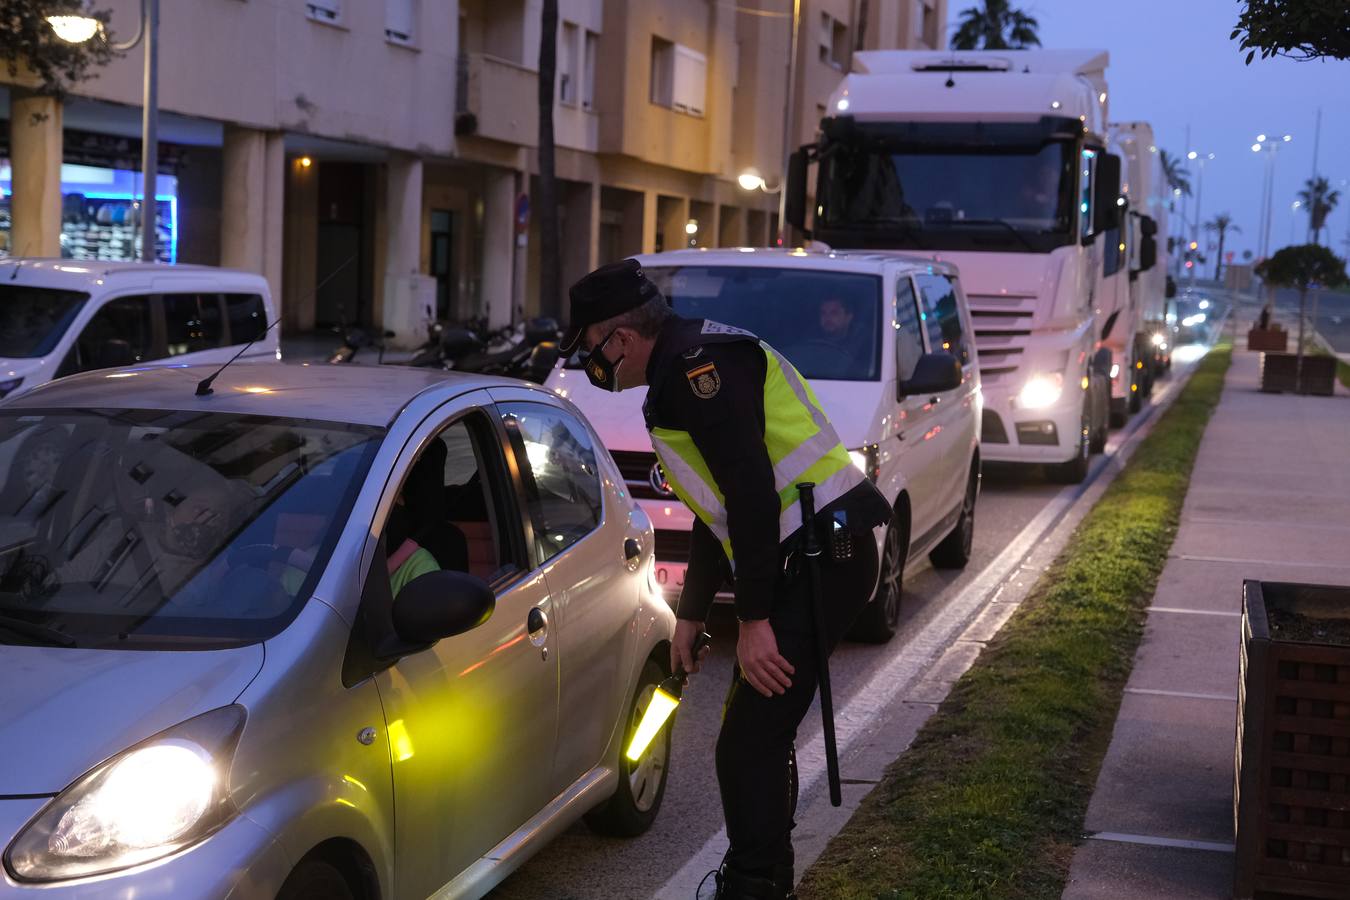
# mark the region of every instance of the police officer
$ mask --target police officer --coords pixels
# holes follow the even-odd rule
[[[852,554],[827,554],[822,566],[828,645],[832,648],[873,593],[877,577],[877,550],[872,528],[889,520],[890,505],[854,465],[807,384],[786,359],[748,332],[708,320],[678,317],[635,260],[627,260],[595,270],[570,288],[571,324],[561,347],[565,356],[580,349],[589,381],[601,390],[616,391],[646,385],[645,422],[669,484],[696,516],[685,583],[679,599],[671,664],[695,673],[700,667],[691,650],[718,590],[728,579],[733,583],[738,630],[735,668],[716,750],[716,766],[730,846],[717,880],[719,898],[788,898],[793,886],[791,757],[798,727],[812,703],[818,677],[811,603],[806,575],[794,577],[793,552],[802,523],[795,484],[813,481],[825,547],[851,544]]]

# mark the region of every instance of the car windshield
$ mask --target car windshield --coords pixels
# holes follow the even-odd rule
[[[815,380],[876,381],[880,378],[880,313],[881,279],[876,275],[797,268],[749,266],[646,267],[645,272],[667,297],[676,313],[686,317],[710,319],[750,331],[783,354],[804,377]]]
[[[820,204],[818,220],[822,240],[840,246],[889,246],[930,249],[998,249],[1047,251],[1072,237],[1073,171],[1069,144],[1056,142],[1019,152],[1002,152],[932,149],[894,151],[839,143],[820,169]]]
[[[232,646],[268,639],[285,626],[309,597],[333,549],[383,433],[379,428],[284,418],[161,410],[97,410],[34,412],[16,410],[0,413],[0,642],[65,644],[84,647],[194,649]]]
[[[36,358],[50,354],[73,321],[89,295],[82,292],[33,287],[24,285],[0,283],[0,358]]]

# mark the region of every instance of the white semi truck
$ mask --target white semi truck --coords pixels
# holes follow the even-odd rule
[[[833,95],[817,141],[793,154],[786,191],[787,220],[813,239],[833,247],[906,249],[958,264],[973,316],[985,402],[981,448],[984,460],[1044,464],[1053,479],[1075,483],[1086,477],[1090,453],[1105,446],[1114,370],[1118,396],[1127,397],[1132,363],[1114,329],[1133,336],[1134,324],[1120,321],[1130,303],[1126,252],[1119,250],[1128,201],[1121,194],[1121,155],[1108,151],[1106,51],[875,51],[855,54],[853,68]],[[807,184],[814,163],[815,184]]]

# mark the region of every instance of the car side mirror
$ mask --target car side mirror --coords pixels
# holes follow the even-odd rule
[[[1101,234],[1120,225],[1124,205],[1121,193],[1121,157],[1110,153],[1099,156],[1096,174],[1093,202],[1094,234]]]
[[[899,396],[932,395],[958,388],[962,382],[962,365],[953,354],[944,352],[926,353],[920,357],[910,378],[899,383]]]
[[[406,584],[395,599],[392,608],[393,626],[400,639],[415,644],[428,644],[472,630],[489,620],[495,608],[495,596],[492,590],[482,579],[466,573],[453,571],[437,571],[424,574]]]

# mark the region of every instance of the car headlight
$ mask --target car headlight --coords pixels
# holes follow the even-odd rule
[[[1063,376],[1059,372],[1051,375],[1041,374],[1032,376],[1018,395],[1019,406],[1026,409],[1037,409],[1051,406],[1059,400],[1062,394],[1063,386]]]
[[[224,778],[246,716],[242,707],[235,705],[214,710],[169,729],[95,767],[57,796],[20,834],[6,854],[7,867],[23,881],[56,881],[105,873],[159,859],[199,841],[226,823],[236,813],[226,793]]]
[[[848,451],[850,459],[857,468],[874,484],[879,478],[879,448],[875,443],[862,448]]]

